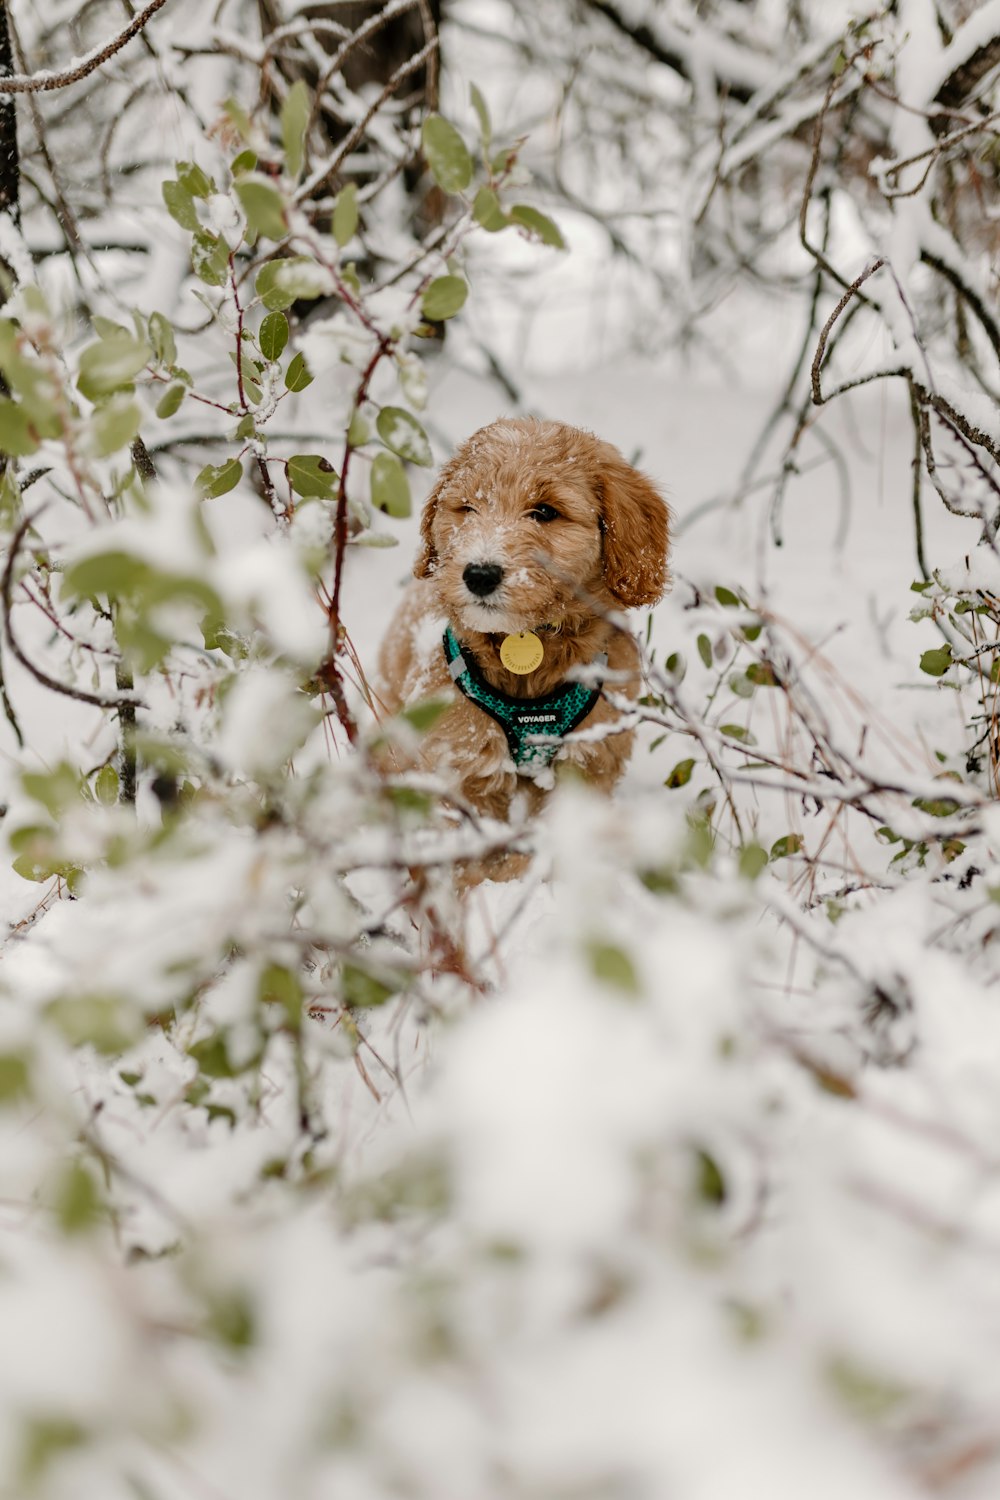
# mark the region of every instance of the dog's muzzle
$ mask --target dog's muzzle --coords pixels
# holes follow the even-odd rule
[[[494,592],[503,579],[503,567],[494,563],[469,563],[462,573],[463,581],[471,594],[483,598]]]

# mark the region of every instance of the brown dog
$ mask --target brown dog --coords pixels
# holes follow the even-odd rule
[[[615,692],[635,698],[639,688],[639,656],[633,637],[607,614],[658,601],[666,585],[669,511],[653,484],[596,436],[560,423],[526,418],[498,420],[469,438],[444,467],[426,503],[421,522],[422,546],[411,583],[383,642],[379,661],[384,705],[392,714],[423,699],[445,699],[449,706],[421,741],[421,762],[450,777],[465,800],[488,815],[506,819],[514,793],[523,791],[534,809],[552,784],[554,762],[575,763],[590,784],[609,791],[624,770],[634,736],[628,731],[564,740],[564,734],[612,724],[621,716],[599,692],[602,680]]]

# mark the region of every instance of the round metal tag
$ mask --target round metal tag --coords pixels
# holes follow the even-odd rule
[[[544,657],[544,647],[538,636],[532,630],[506,636],[500,646],[500,659],[506,669],[518,675],[527,675],[537,669]]]

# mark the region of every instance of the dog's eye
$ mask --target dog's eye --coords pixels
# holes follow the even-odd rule
[[[476,514],[475,508],[470,504],[464,503],[456,507],[457,514]]]
[[[532,518],[541,523],[547,523],[559,519],[559,512],[553,507],[546,503],[541,503],[533,508],[529,513]]]

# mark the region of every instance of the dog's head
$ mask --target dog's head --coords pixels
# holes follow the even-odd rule
[[[421,516],[421,550],[413,571],[417,577],[432,577],[443,609],[457,622],[481,632],[516,631],[586,613],[586,597],[607,605],[631,607],[657,602],[666,587],[669,510],[652,483],[623,459],[616,449],[591,434],[560,423],[527,419],[501,419],[471,436],[444,467]]]

